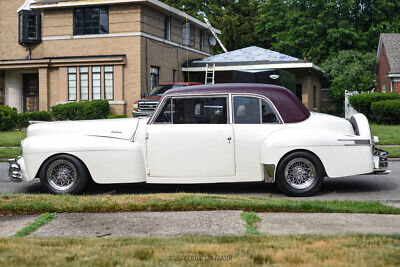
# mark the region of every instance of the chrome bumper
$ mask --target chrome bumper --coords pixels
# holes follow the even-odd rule
[[[18,160],[22,158],[21,156],[20,156],[15,159],[10,159],[9,162],[10,166],[9,167],[9,177],[11,181],[16,182],[20,182],[23,180],[23,176],[21,168],[18,162]]]
[[[374,147],[374,160],[375,168],[373,174],[387,174],[391,173],[391,170],[388,169],[388,162],[387,157],[389,153],[383,150],[376,147]]]

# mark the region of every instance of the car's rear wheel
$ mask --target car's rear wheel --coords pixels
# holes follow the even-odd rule
[[[279,164],[277,170],[276,182],[279,189],[284,193],[291,196],[310,196],[316,193],[322,185],[325,175],[324,167],[316,156],[307,152],[299,151],[290,154],[284,157]]]
[[[59,155],[54,157],[47,162],[42,170],[41,174],[40,179],[42,183],[51,193],[58,194],[76,194],[81,192],[85,187],[89,179],[89,174],[87,170],[83,163],[76,158],[72,156],[68,155]]]

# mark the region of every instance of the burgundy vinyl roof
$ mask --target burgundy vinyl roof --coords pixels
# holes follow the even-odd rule
[[[173,95],[186,95],[195,94],[224,93],[241,93],[256,94],[264,96],[271,100],[277,109],[285,123],[292,123],[304,121],[310,116],[310,113],[301,101],[288,89],[279,86],[266,84],[215,84],[213,85],[204,85],[185,87],[178,88],[169,90],[164,94],[163,98]]]

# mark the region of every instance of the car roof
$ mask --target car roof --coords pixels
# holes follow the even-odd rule
[[[194,82],[172,82],[168,83],[161,83],[156,86],[171,85],[185,85],[189,86],[198,85],[202,85],[202,83]]]
[[[280,114],[285,123],[292,123],[306,120],[311,114],[301,101],[289,90],[281,86],[266,84],[255,84],[237,83],[235,84],[225,84],[203,85],[191,86],[175,88],[169,90],[164,94],[163,98],[180,95],[196,95],[225,93],[228,94],[254,94],[267,97],[275,106]]]

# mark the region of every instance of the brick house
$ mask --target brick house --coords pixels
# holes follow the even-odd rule
[[[108,99],[112,113],[131,115],[131,105],[158,82],[179,82],[184,80],[181,65],[187,60],[200,59],[211,55],[211,49],[207,41],[210,34],[206,24],[176,9],[155,0],[14,0],[0,2],[0,105],[8,105],[17,108],[19,112],[41,110],[48,110],[51,106],[72,101],[88,101],[96,99]]]
[[[393,34],[381,33],[377,53],[375,72],[377,83],[377,91],[386,92],[393,92],[400,93],[400,33]]]

